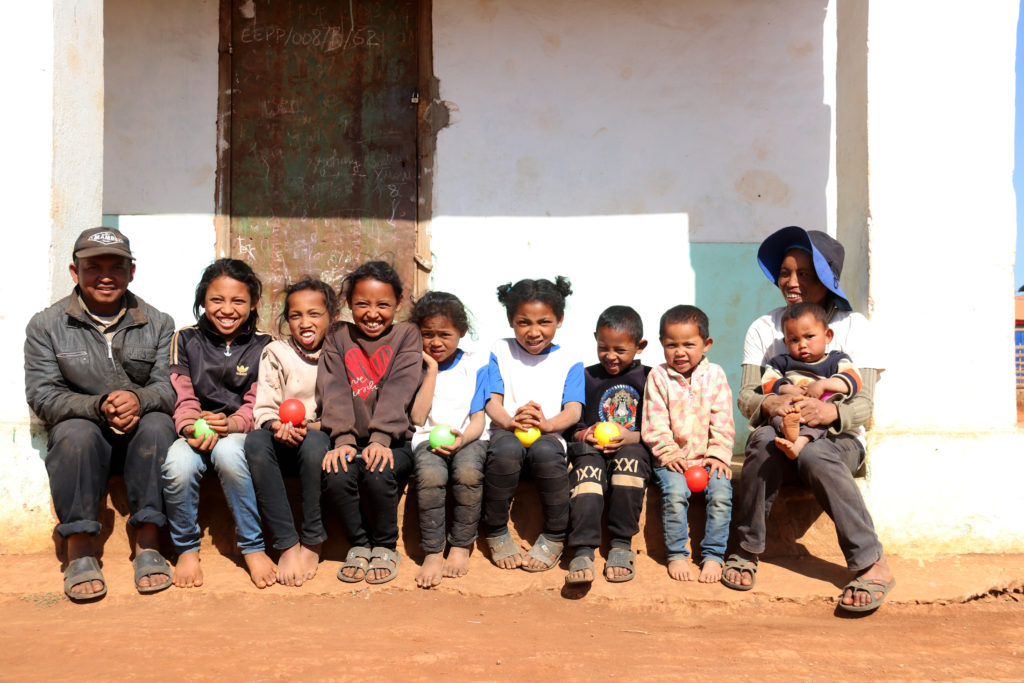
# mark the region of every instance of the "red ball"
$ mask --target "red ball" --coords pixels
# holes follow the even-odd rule
[[[685,470],[684,476],[691,492],[702,492],[706,487],[709,480],[709,474],[702,466],[694,466]]]
[[[294,426],[301,425],[306,415],[305,406],[300,400],[292,398],[286,400],[280,405],[279,412],[280,421],[283,423],[290,423]]]

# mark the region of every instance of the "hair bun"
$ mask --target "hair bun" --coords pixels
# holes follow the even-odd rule
[[[496,289],[497,293],[497,297],[500,303],[505,304],[513,286],[512,282],[507,282],[507,283],[500,285]]]
[[[572,289],[570,279],[560,275],[555,278],[555,288],[561,293],[563,297],[569,297],[572,293]]]

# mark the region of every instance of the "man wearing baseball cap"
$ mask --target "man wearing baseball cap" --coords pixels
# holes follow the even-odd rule
[[[136,550],[133,562],[136,589],[142,593],[156,592],[170,586],[170,567],[158,550],[159,528],[165,525],[160,472],[168,447],[176,437],[171,416],[176,396],[169,380],[169,347],[174,330],[172,317],[150,306],[127,289],[136,270],[128,239],[116,229],[101,227],[84,230],[75,241],[69,271],[76,286],[72,293],[34,316],[27,326],[25,348],[25,382],[28,405],[47,425],[49,436],[45,461],[54,507],[58,518],[57,533],[67,541],[67,563],[63,591],[75,602],[98,600],[108,589],[99,564],[93,538],[102,530],[97,517],[110,472],[123,472],[130,512],[129,522],[136,530]]]

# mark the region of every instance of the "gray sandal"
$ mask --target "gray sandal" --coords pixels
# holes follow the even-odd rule
[[[839,597],[838,607],[844,611],[858,613],[872,611],[878,608],[885,600],[888,593],[895,584],[895,577],[888,582],[877,579],[866,579],[862,577],[858,577],[844,586],[843,592]],[[859,592],[868,593],[871,599],[869,603],[862,605],[844,604],[842,600],[847,590],[851,590],[853,597]],[[876,597],[875,593],[881,593],[881,597]]]
[[[70,561],[64,573],[64,591],[68,598],[74,602],[88,602],[104,596],[107,591],[107,586],[96,557],[86,556]],[[103,583],[103,588],[97,592],[87,594],[71,592],[72,587],[79,584],[89,582],[97,580]]]
[[[337,577],[340,581],[348,583],[357,583],[364,580],[366,572],[370,565],[370,560],[372,556],[370,548],[358,546],[350,548],[347,554],[345,561],[338,572]],[[358,577],[354,576],[347,576],[342,572],[347,568],[354,569],[362,572]]]
[[[389,582],[397,577],[398,571],[397,570],[401,560],[401,554],[394,550],[383,547],[375,547],[372,552],[372,558],[367,571],[384,569],[389,572],[384,578],[369,578],[368,575],[365,579],[367,584],[377,585]]]
[[[612,548],[609,553],[605,567],[606,573],[608,568],[624,568],[629,570],[629,574],[618,576],[609,577],[605,574],[606,580],[613,583],[626,582],[632,580],[635,575],[635,554],[633,550],[622,548]]]
[[[535,568],[529,567],[524,563],[521,568],[529,572],[540,572],[549,570],[557,564],[560,558],[564,548],[564,543],[550,540],[542,533],[526,555],[526,556],[544,563],[544,566]]]
[[[171,578],[172,574],[170,566],[166,560],[157,550],[147,549],[138,552],[132,562],[135,586],[139,594],[146,594],[155,593],[169,588],[172,584]],[[168,577],[166,582],[153,586],[140,586],[139,582],[141,578],[154,576],[161,573]]]
[[[580,555],[573,558],[569,565],[569,571],[564,580],[566,584],[588,584],[592,583],[594,574],[594,564],[593,559],[584,555]],[[591,578],[579,577],[570,577],[569,573],[585,571],[587,570],[591,571]]]
[[[498,562],[521,553],[520,549],[513,539],[510,533],[506,530],[501,536],[485,538],[491,553],[492,562],[501,568]]]
[[[722,577],[719,581],[730,588],[740,591],[747,591],[752,589],[756,582],[756,574],[758,567],[757,561],[748,560],[735,553],[729,556],[724,564]],[[746,585],[728,580],[725,575],[725,570],[732,569],[741,573],[749,573],[751,577],[751,585]]]

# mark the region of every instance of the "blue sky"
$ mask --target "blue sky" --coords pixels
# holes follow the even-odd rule
[[[1024,249],[1024,186],[1024,128],[1024,63],[1024,32],[1022,32],[1022,23],[1019,18],[1017,30],[1016,71],[1016,93],[1015,97],[1016,113],[1014,186],[1016,191],[1017,213],[1017,256],[1015,268],[1015,289],[1024,285],[1024,258],[1022,258],[1022,249]],[[1022,14],[1024,14],[1024,0],[1020,4]]]

